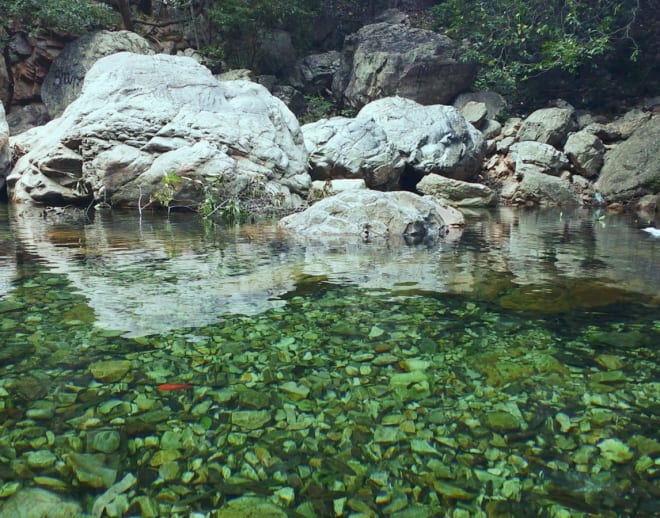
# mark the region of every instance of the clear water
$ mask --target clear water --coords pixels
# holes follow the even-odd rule
[[[464,232],[441,244],[410,246],[397,241],[364,243],[343,239],[304,240],[281,234],[273,224],[225,228],[206,228],[195,216],[107,212],[79,219],[0,206],[0,511],[22,487],[40,486],[76,500],[87,514],[106,504],[107,515],[128,516],[224,516],[219,510],[237,498],[252,494],[293,516],[654,516],[660,506],[660,378],[657,371],[660,336],[660,241],[637,228],[644,225],[625,216],[555,209],[474,213]],[[85,480],[81,458],[93,463],[89,470],[108,475],[102,482]],[[117,378],[99,373],[99,361],[121,364]],[[130,488],[107,493],[107,488],[129,474],[136,477]],[[111,431],[108,445],[98,438]]]

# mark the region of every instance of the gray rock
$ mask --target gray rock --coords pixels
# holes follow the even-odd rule
[[[359,108],[373,100],[388,96],[397,95],[412,99],[422,104],[448,103],[459,93],[467,89],[473,81],[476,69],[474,65],[460,62],[457,58],[458,46],[449,38],[431,31],[413,28],[406,24],[392,24],[384,22],[365,26],[345,39],[340,68],[335,75],[333,82],[333,91],[350,105]]]
[[[283,85],[277,84],[270,90],[272,94],[279,99],[295,114],[303,113],[307,105],[305,98],[302,93],[291,85]]]
[[[279,29],[274,29],[260,34],[259,41],[259,47],[257,57],[257,66],[260,73],[270,74],[280,76],[284,75],[289,72],[296,60],[296,51],[293,45],[291,33],[287,31]]]
[[[495,120],[488,119],[481,125],[480,130],[486,140],[493,139],[500,135],[502,130],[502,126],[499,122]]]
[[[7,122],[9,126],[11,135],[16,135],[35,127],[40,126],[47,123],[50,119],[46,106],[42,103],[34,103],[23,106],[13,106],[11,111],[7,116]]]
[[[564,151],[575,168],[577,172],[588,178],[592,178],[598,175],[604,162],[605,148],[601,140],[593,134],[587,131],[580,131],[569,136],[564,147]]]
[[[453,107],[437,105],[423,106],[409,99],[393,97],[372,102],[363,108],[354,119],[339,117],[324,119],[302,127],[310,157],[311,174],[314,179],[353,178],[363,178],[369,187],[396,189],[399,184],[403,170],[408,169],[419,177],[432,172],[460,179],[468,179],[479,169],[485,150],[485,143],[481,134]]]
[[[562,152],[557,150],[551,145],[538,142],[526,141],[513,144],[510,148],[511,156],[515,164],[516,171],[520,171],[524,168],[529,171],[529,166],[533,166],[538,172],[558,176],[564,169],[568,168],[569,164],[568,158]]]
[[[608,201],[628,201],[632,198],[660,192],[660,148],[658,144],[660,140],[660,116],[655,116],[644,124],[627,140],[621,143],[606,153],[603,167],[600,176],[594,186]]]
[[[7,175],[11,162],[11,152],[9,144],[9,127],[5,117],[4,105],[0,102],[0,190],[4,189]]]
[[[391,97],[372,102],[361,110],[356,118],[363,120],[372,119],[384,130],[389,140],[406,160],[406,165],[421,175],[435,173],[462,180],[468,180],[479,170],[485,151],[485,142],[480,132],[465,120],[459,111],[450,106],[439,105],[423,106],[409,99],[398,97]]]
[[[512,137],[516,137],[517,134],[523,122],[521,118],[517,117],[513,117],[506,120],[502,129],[502,136],[505,138]]]
[[[44,126],[21,134],[12,143],[26,152],[8,176],[10,195],[15,201],[34,201],[47,204],[89,203],[92,198],[118,206],[136,206],[141,199],[142,206],[163,186],[162,179],[169,172],[183,179],[177,186],[175,201],[194,206],[203,199],[202,183],[211,179],[222,179],[228,196],[236,195],[258,180],[267,190],[287,195],[291,203],[300,203],[289,191],[306,193],[311,181],[307,172],[307,154],[297,120],[281,101],[271,96],[263,86],[244,81],[218,82],[209,71],[192,59],[161,55],[148,56],[129,53],[119,53],[100,59],[87,74],[83,92],[61,117]]]
[[[567,180],[532,170],[528,170],[524,172],[521,182],[517,185],[515,189],[508,189],[500,193],[503,198],[508,198],[513,204],[542,205],[562,205],[575,206],[581,204],[581,199],[572,186]]]
[[[429,239],[442,238],[448,233],[450,226],[460,226],[465,222],[461,213],[432,197],[422,197],[406,191],[386,192],[367,190],[350,190],[324,199],[302,212],[293,214],[281,219],[279,223],[281,227],[293,233],[305,236],[341,235],[361,237],[366,240],[377,237],[404,236],[416,242]]]
[[[82,512],[82,508],[77,502],[46,490],[38,488],[27,487],[20,490],[0,506],[0,518],[68,518],[79,516]]]
[[[336,178],[363,179],[368,187],[386,187],[396,185],[405,166],[405,162],[394,145],[389,141],[386,132],[372,119],[351,119],[340,117],[325,119],[303,126],[302,130],[309,155],[310,174],[313,180],[326,180]]]
[[[493,120],[500,116],[507,106],[506,100],[499,93],[483,90],[485,91],[481,91],[462,93],[454,100],[453,105],[460,110],[470,102],[483,103],[486,107],[487,113],[486,117],[491,120]]]
[[[519,141],[534,141],[551,145],[557,147],[564,141],[569,131],[574,128],[574,109],[570,107],[562,108],[553,107],[538,110],[534,112],[523,121],[517,135]]]
[[[10,92],[10,85],[11,83],[7,71],[8,70],[6,61],[5,60],[4,54],[0,54],[0,105],[8,105],[11,99]]]
[[[323,53],[308,55],[298,62],[298,71],[306,92],[324,95],[331,89],[334,75],[340,67],[341,55],[338,51],[331,51]]]
[[[416,188],[419,192],[439,198],[454,206],[463,207],[485,207],[494,205],[496,201],[496,195],[494,191],[485,185],[465,182],[448,178],[435,174],[426,175],[417,185]]]
[[[628,112],[621,117],[611,122],[605,124],[599,123],[595,123],[588,125],[585,129],[599,137],[605,144],[627,139],[651,118],[651,113],[635,109]]]
[[[81,94],[85,75],[98,59],[115,53],[124,51],[143,54],[153,54],[153,50],[149,42],[137,34],[127,31],[119,31],[113,32],[103,30],[86,35],[68,44],[53,63],[41,87],[41,96],[51,117],[57,117],[61,115],[66,107]]]
[[[487,108],[485,104],[480,102],[473,101],[469,101],[460,109],[466,120],[476,127],[480,129],[482,124],[485,120],[487,115]]]

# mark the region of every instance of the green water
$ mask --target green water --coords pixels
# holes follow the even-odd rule
[[[660,343],[660,241],[640,231],[629,217],[582,212],[505,210],[471,215],[467,229],[452,242],[413,247],[395,241],[368,243],[284,236],[271,224],[228,229],[204,227],[194,216],[106,213],[80,218],[0,209],[0,516],[25,487],[41,487],[75,501],[90,515],[99,510],[111,516],[248,516],[228,507],[252,495],[248,509],[271,505],[272,516],[380,516],[410,517],[427,516],[654,516],[659,507],[660,395],[657,348]],[[179,390],[161,390],[162,383],[191,385]]]

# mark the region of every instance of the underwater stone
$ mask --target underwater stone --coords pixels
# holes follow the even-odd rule
[[[111,468],[106,465],[106,456],[102,454],[69,453],[67,457],[67,463],[73,470],[78,480],[84,484],[96,488],[108,488],[115,482],[117,475],[117,470]]]
[[[130,369],[130,362],[127,360],[108,360],[106,361],[102,361],[96,362],[90,365],[90,370],[95,379],[103,382],[112,383],[119,381],[125,376]]]
[[[177,460],[181,458],[181,453],[177,450],[160,450],[155,453],[151,459],[149,464],[154,467],[158,467],[168,462],[172,462]]]
[[[425,440],[416,439],[411,440],[411,450],[416,453],[425,454],[430,454],[434,455],[439,456],[441,455],[439,451],[434,448]]]
[[[280,389],[288,395],[288,397],[295,401],[298,401],[307,398],[311,390],[305,385],[290,381],[281,385]]]
[[[270,411],[264,410],[260,410],[256,411],[234,411],[231,415],[231,423],[246,430],[253,430],[261,428],[271,420],[271,415]]]
[[[41,400],[43,401],[37,401],[31,408],[27,410],[26,417],[31,419],[42,420],[46,420],[50,419],[54,416],[55,412],[55,404],[49,401]]]
[[[486,417],[486,423],[488,427],[496,431],[503,432],[520,430],[523,424],[517,416],[505,411],[494,411],[488,413]]]
[[[70,518],[75,516],[79,516],[82,512],[82,508],[78,503],[46,490],[39,488],[24,488],[19,491],[10,498],[0,509],[0,518],[44,517],[53,518]]]
[[[88,441],[90,450],[105,453],[112,453],[119,449],[121,441],[120,434],[115,430],[101,430],[97,431],[91,432]]]
[[[612,438],[603,440],[596,445],[601,450],[601,456],[606,459],[618,463],[625,463],[633,457],[633,453],[629,447],[619,439]]]
[[[287,518],[287,514],[284,510],[267,500],[254,496],[244,496],[229,501],[214,513],[214,518],[251,518],[255,517],[264,518]]]
[[[56,462],[57,458],[51,451],[47,450],[40,450],[27,453],[26,458],[29,468],[39,469],[43,469],[52,466]]]

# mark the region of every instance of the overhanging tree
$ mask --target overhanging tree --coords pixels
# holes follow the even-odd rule
[[[644,61],[653,52],[649,45],[660,36],[657,13],[657,0],[495,0],[445,0],[430,9],[436,28],[459,40],[467,39],[468,47],[463,59],[479,63],[481,70],[477,83],[477,87],[494,89],[514,99],[529,95],[532,85],[543,86],[535,79],[546,76],[557,80],[563,73],[563,80],[579,75],[586,79],[587,72],[601,72],[615,60],[627,59],[630,69],[652,67],[651,61]]]

